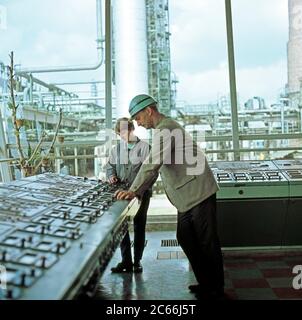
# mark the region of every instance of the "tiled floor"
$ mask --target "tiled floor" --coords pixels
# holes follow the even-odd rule
[[[161,239],[175,239],[175,232],[152,232],[147,234],[147,244],[145,249],[143,261],[144,272],[140,274],[112,274],[110,270],[120,259],[120,253],[118,249],[102,277],[96,299],[129,300],[194,300],[195,296],[187,289],[188,285],[196,282],[187,259],[179,246],[169,247],[161,247]],[[224,251],[225,283],[225,291],[229,297],[235,300],[251,300],[302,299],[302,289],[296,291],[292,285],[295,275],[292,270],[295,265],[302,265],[302,250],[288,253],[272,251],[258,252],[243,251],[245,252]]]

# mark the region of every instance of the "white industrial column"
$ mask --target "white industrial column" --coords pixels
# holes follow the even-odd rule
[[[127,116],[129,116],[128,109],[131,99],[138,94],[148,94],[148,64],[147,41],[146,14],[146,7],[145,0],[113,0],[113,32],[115,59],[115,73],[116,95],[116,114],[117,118]],[[144,131],[140,132],[144,135]]]
[[[289,93],[296,92],[300,90],[300,80],[302,77],[302,0],[289,0],[288,4],[289,10],[289,31],[288,54],[288,89]]]

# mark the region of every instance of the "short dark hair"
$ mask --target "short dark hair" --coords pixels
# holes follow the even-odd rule
[[[118,135],[121,131],[121,130],[128,129],[126,130],[131,131],[135,129],[134,125],[132,120],[126,117],[122,117],[122,118],[117,119],[115,127],[115,131]]]

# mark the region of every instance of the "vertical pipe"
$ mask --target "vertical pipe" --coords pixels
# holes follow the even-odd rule
[[[300,130],[302,134],[302,108],[300,105]]]
[[[102,0],[97,0],[96,3],[96,9],[97,27],[97,41],[96,39],[97,45],[97,49],[99,53],[99,50],[102,50],[101,53],[102,58],[103,56],[103,47],[102,45],[104,40],[103,37],[103,23],[102,19],[103,15],[102,6]]]
[[[282,134],[286,133],[285,132],[285,125],[284,110],[284,103],[282,103],[281,108],[281,126]]]
[[[105,0],[105,114],[106,136],[106,147],[104,155],[106,159],[109,155],[112,143],[112,125],[113,127],[112,120],[112,7],[111,0]]]
[[[74,148],[75,164],[75,176],[78,176],[79,175],[78,164],[78,160],[77,155],[78,157],[78,151],[77,147]]]
[[[226,18],[227,37],[228,49],[229,71],[229,77],[231,97],[231,103],[232,125],[233,146],[234,152],[234,160],[240,160],[239,145],[239,134],[238,121],[237,98],[236,77],[235,64],[234,49],[233,36],[232,15],[231,0],[225,0]]]
[[[56,107],[56,94],[54,90],[53,93],[53,110],[50,111],[55,111]]]
[[[106,129],[112,129],[112,53],[111,49],[112,41],[112,21],[111,17],[112,15],[111,0],[105,0],[105,103],[106,111],[105,115],[106,121]]]
[[[33,104],[33,77],[31,73],[30,76],[30,85],[29,92],[31,107]]]
[[[59,159],[55,159],[55,172],[58,174],[60,174],[61,169],[60,166],[61,160]],[[59,147],[55,147],[55,155],[56,157],[60,157],[60,149]]]

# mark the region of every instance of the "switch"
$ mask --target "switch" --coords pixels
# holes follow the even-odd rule
[[[36,273],[34,268],[32,268],[30,274],[31,277],[35,277]]]
[[[8,289],[7,291],[6,298],[9,299],[13,299],[13,290],[12,289]]]
[[[22,273],[21,275],[21,279],[20,284],[23,288],[24,287],[26,286],[26,273]]]
[[[4,263],[6,260],[7,251],[5,250],[3,251],[2,252],[2,259],[1,259]]]
[[[89,223],[91,223],[91,224],[95,222],[96,219],[95,218],[93,215],[90,215],[89,218]]]
[[[59,243],[57,243],[56,249],[56,253],[59,254],[60,254],[61,244]]]
[[[25,245],[26,239],[22,238],[21,241],[21,248],[25,248]]]
[[[41,259],[41,267],[44,268],[46,267],[46,262],[47,258],[44,256],[42,256]]]

